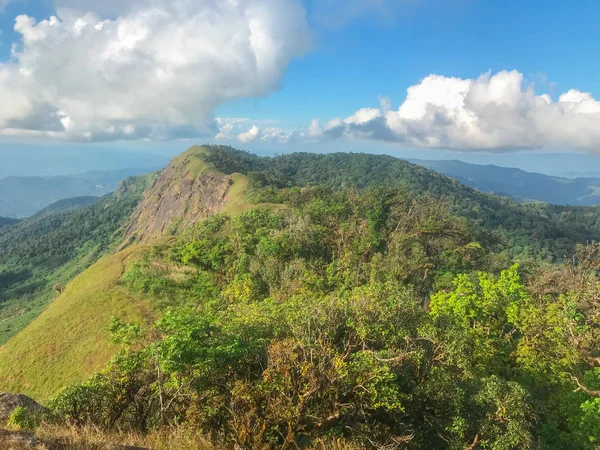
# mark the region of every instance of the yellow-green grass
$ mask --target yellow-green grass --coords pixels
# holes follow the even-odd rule
[[[204,160],[202,156],[210,152],[206,147],[200,146],[194,146],[175,158],[170,162],[169,167],[180,168],[183,175],[192,178],[197,178],[202,173],[208,173],[214,171]]]
[[[233,183],[230,187],[227,196],[227,202],[222,211],[225,214],[232,216],[236,215],[251,209],[256,206],[248,202],[245,194],[248,183],[248,178],[245,176],[234,172],[231,176]]]
[[[246,195],[249,182],[248,178],[241,174],[235,173],[231,175],[233,183],[230,187],[227,196],[227,203],[221,212],[232,217],[250,210],[261,208],[276,210],[284,208],[285,206],[281,204],[271,203],[260,203],[256,204],[250,203]]]
[[[126,321],[151,321],[154,315],[151,305],[131,295],[119,282],[128,260],[140,251],[140,247],[131,247],[112,256],[104,257],[69,283],[63,293],[33,322],[0,349],[0,390],[23,393],[43,402],[48,401],[62,389],[70,384],[83,381],[101,369],[120,348],[109,343],[109,335],[106,329],[111,317],[115,316]]]
[[[227,194],[226,205],[222,208],[221,212],[230,216],[234,216],[253,209],[261,207],[274,208],[278,208],[282,205],[272,204],[253,204],[248,201],[246,194],[249,182],[247,176],[238,173],[234,173],[230,175],[232,182]],[[203,160],[202,156],[211,153],[209,149],[203,146],[193,146],[185,152],[173,159],[170,164],[170,167],[178,168],[183,176],[195,178],[201,174],[216,173],[221,173]]]

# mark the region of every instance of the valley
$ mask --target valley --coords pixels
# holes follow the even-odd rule
[[[30,217],[48,208],[62,209],[92,203],[93,198],[99,198],[116,190],[121,180],[128,177],[145,174],[154,169],[141,168],[143,169],[123,169],[108,171],[96,171],[66,176],[44,177],[37,176],[17,177],[13,176],[0,178],[0,217],[14,218],[19,219]]]

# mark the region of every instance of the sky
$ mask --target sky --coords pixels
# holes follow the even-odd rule
[[[513,165],[518,161],[533,161],[542,153],[600,153],[600,64],[596,47],[600,37],[600,2],[592,0],[567,1],[549,0],[273,0],[0,0],[0,150],[20,145],[90,149],[114,148],[184,150],[189,142],[221,143],[260,153],[283,153],[293,151],[371,151],[431,159],[455,158]]]

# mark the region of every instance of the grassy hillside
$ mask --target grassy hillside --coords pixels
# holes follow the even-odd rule
[[[116,351],[117,347],[108,345],[107,325],[112,315],[127,320],[139,321],[152,316],[153,306],[130,294],[117,284],[130,260],[139,253],[140,247],[133,245],[111,256],[105,257],[87,269],[98,258],[100,241],[95,237],[89,235],[76,225],[88,216],[89,231],[105,238],[107,243],[119,244],[123,238],[118,224],[123,224],[143,193],[138,188],[135,197],[127,204],[116,202],[110,196],[101,203],[60,214],[44,215],[41,219],[24,221],[21,228],[8,231],[3,241],[12,255],[5,263],[6,267],[14,267],[19,255],[36,255],[23,275],[15,270],[4,274],[5,288],[0,291],[6,298],[0,309],[0,340],[4,335],[3,343],[13,336],[0,350],[0,391],[6,390],[22,392],[43,400],[51,398],[62,388],[74,382],[83,380],[101,368]],[[198,156],[207,150],[196,146],[172,161],[168,169],[156,179],[152,177],[139,181],[139,188],[148,185],[140,210],[144,213],[136,217],[140,222],[157,219],[152,206],[174,191],[179,195],[182,180],[194,181],[201,185],[214,177],[224,180],[226,189],[216,208],[232,216],[255,207],[246,200],[247,178],[236,173],[230,177],[219,173]],[[187,214],[187,227],[207,216],[195,215],[193,201],[200,203],[206,197],[193,197],[176,207],[170,202],[164,217],[165,223],[183,222]],[[48,281],[65,283],[82,270],[59,297],[50,289]],[[36,284],[33,294],[17,298],[14,291],[21,287],[26,288],[35,280]],[[75,233],[71,237],[74,253],[69,253],[69,246],[60,250],[60,244],[66,237],[65,233]],[[113,236],[98,232],[101,226],[111,222],[115,224]],[[26,243],[15,247],[7,247],[17,235]],[[53,263],[54,253],[60,253],[65,261]],[[50,222],[59,224],[43,235]],[[98,217],[97,211],[102,211],[112,217]],[[39,242],[46,245],[33,249]],[[212,195],[205,188],[204,195]]]
[[[127,320],[143,321],[152,316],[151,306],[125,291],[118,283],[129,260],[140,250],[132,247],[115,255],[105,257],[75,278],[41,315],[15,338],[0,348],[0,391],[14,391],[26,393],[43,401],[49,399],[71,383],[87,378],[105,364],[118,348],[109,344],[107,327],[112,316]]]
[[[600,245],[586,243],[600,235],[600,209],[526,205],[477,191],[437,173],[391,157],[359,154],[298,154],[266,159],[224,147],[195,147],[173,160],[165,170],[149,179],[141,201],[130,201],[129,220],[112,202],[99,209],[107,215],[96,215],[98,204],[70,211],[88,214],[44,232],[34,220],[7,227],[5,265],[12,267],[4,281],[3,296],[38,279],[31,274],[47,273],[46,279],[66,279],[95,261],[99,241],[109,252],[126,233],[125,250],[104,257],[74,279],[46,311],[0,349],[0,389],[23,392],[50,403],[56,416],[111,432],[177,429],[180,424],[226,444],[226,448],[302,448],[337,437],[361,448],[407,442],[410,448],[467,448],[471,446],[510,448],[584,448],[599,426],[583,392],[574,395],[574,378],[591,389],[600,389],[595,355],[599,347],[597,303],[589,302],[600,290]],[[109,345],[107,323],[117,315],[110,332],[129,351],[111,360],[118,347]],[[107,235],[105,223],[128,224]],[[29,266],[16,270],[23,256]]]
[[[48,305],[55,295],[50,287],[64,284],[88,267],[106,253],[114,249],[123,239],[123,226],[138,203],[145,188],[152,181],[152,175],[124,180],[118,193],[105,197],[92,205],[71,210],[48,213],[36,218],[22,221],[0,229],[0,346],[31,322]]]
[[[58,416],[107,431],[122,431],[193,430],[222,445],[216,448],[275,449],[308,448],[334,439],[357,448],[454,449],[467,448],[597,450],[594,439],[600,429],[595,397],[578,388],[574,379],[594,393],[600,386],[597,357],[600,278],[600,247],[593,244],[578,251],[573,264],[545,268],[531,264],[520,267],[500,257],[474,234],[472,224],[452,213],[449,205],[428,196],[416,196],[399,187],[377,186],[361,192],[311,187],[281,191],[287,207],[276,210],[258,208],[233,216],[216,214],[142,255],[126,271],[121,287],[136,295],[171,307],[151,328],[123,322],[111,330],[132,351],[109,363],[101,373],[64,391],[51,405]]]

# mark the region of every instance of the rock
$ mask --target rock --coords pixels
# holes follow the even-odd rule
[[[23,407],[32,413],[43,414],[47,412],[46,408],[45,408],[29,397],[21,394],[3,393],[0,396],[0,425],[5,425],[13,411],[18,407]]]
[[[162,235],[174,233],[200,222],[213,214],[221,212],[226,205],[233,181],[231,176],[223,174],[211,169],[209,165],[203,161],[202,156],[207,150],[201,147],[194,147],[179,157],[175,158],[146,191],[136,210],[131,217],[126,229],[126,242],[138,241],[144,243]]]
[[[0,429],[0,448],[5,449],[17,450],[18,449],[35,449],[40,448],[40,442],[36,439],[34,435],[30,433],[10,431]]]

